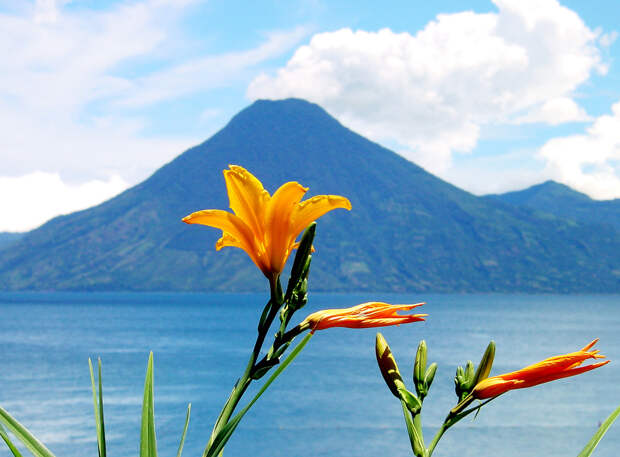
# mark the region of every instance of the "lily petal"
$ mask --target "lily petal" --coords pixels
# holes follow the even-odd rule
[[[256,245],[253,234],[249,227],[237,216],[222,210],[202,210],[193,213],[183,218],[183,222],[190,224],[196,224],[205,225],[221,229],[223,233],[228,233],[239,242],[241,247],[251,256],[256,251]]]
[[[276,270],[281,272],[290,252],[296,235],[292,235],[290,228],[292,213],[299,203],[308,189],[295,182],[287,182],[280,187],[273,195],[268,205],[265,220],[266,233],[270,235],[267,238],[266,243],[269,247],[271,266]]]
[[[260,240],[264,235],[264,215],[266,206],[270,199],[269,194],[264,188],[261,182],[253,175],[243,168],[235,165],[229,165],[230,170],[224,170],[223,172],[225,179],[229,201],[229,205],[236,215],[242,219],[251,229]]]
[[[295,238],[311,223],[333,209],[340,208],[351,210],[352,208],[350,201],[345,197],[333,195],[320,195],[311,198],[299,204],[293,213],[293,218],[291,226],[291,233],[294,233]]]

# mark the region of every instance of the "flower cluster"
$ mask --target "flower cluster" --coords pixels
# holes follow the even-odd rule
[[[257,178],[240,166],[230,165],[224,174],[230,205],[233,212],[211,209],[194,212],[182,220],[189,224],[202,224],[222,230],[222,236],[216,243],[217,251],[225,246],[239,247],[245,251],[270,282],[272,295],[260,319],[258,339],[247,369],[236,385],[216,424],[205,453],[206,457],[218,456],[243,414],[253,404],[257,397],[233,419],[231,414],[249,383],[260,378],[277,364],[281,366],[260,391],[258,396],[294,358],[316,331],[335,327],[358,328],[382,327],[424,321],[427,314],[403,313],[418,307],[424,303],[392,305],[380,302],[369,302],[343,309],[325,309],[312,313],[296,326],[287,330],[292,315],[306,304],[308,275],[315,229],[314,221],[331,210],[339,208],[350,210],[352,205],[346,197],[332,195],[320,195],[301,201],[308,189],[296,182],[286,182],[271,196]],[[424,442],[421,418],[424,399],[428,394],[437,370],[436,362],[427,366],[427,347],[423,340],[418,347],[413,370],[414,390],[407,387],[387,342],[381,334],[377,334],[375,350],[380,372],[391,392],[402,404],[413,453],[417,457],[430,457],[444,432],[460,420],[495,398],[511,390],[530,387],[593,370],[607,364],[609,360],[584,365],[585,361],[605,358],[593,348],[596,339],[577,352],[551,357],[516,371],[489,377],[495,355],[495,342],[490,342],[476,370],[472,361],[458,367],[454,381],[457,401],[428,447]],[[271,347],[261,361],[257,359],[266,334],[279,311],[280,326]],[[286,292],[281,289],[280,276],[291,253],[297,247],[297,252]],[[280,365],[280,359],[295,337],[308,330],[307,335]],[[477,406],[470,406],[476,400],[485,400]],[[301,241],[296,240],[305,228]]]

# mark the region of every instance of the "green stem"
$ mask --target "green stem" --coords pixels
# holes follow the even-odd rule
[[[302,340],[286,358],[264,384],[252,400],[223,427],[213,441],[212,448],[209,448],[203,457],[212,457],[216,455],[221,455],[224,447],[243,417],[252,406],[271,384],[288,366],[298,355],[308,342],[313,335],[311,332],[302,339]]]
[[[427,449],[426,457],[431,457],[432,453],[443,435],[448,429],[454,425],[459,421],[473,412],[477,411],[485,405],[499,396],[499,395],[489,399],[474,407],[457,414],[449,413],[444,422],[440,428],[437,432],[432,441]]]
[[[446,422],[444,422],[434,437],[427,450],[427,457],[430,457],[439,441],[445,432],[445,431],[450,427],[446,425]]]
[[[235,409],[252,380],[251,376],[265,339],[271,325],[277,314],[278,310],[282,304],[283,298],[278,276],[270,280],[271,299],[266,306],[268,313],[263,325],[259,327],[257,338],[253,350],[243,374],[236,383],[227,401],[221,411],[215,424],[209,441],[202,456],[206,455],[219,431],[227,424]]]
[[[421,424],[420,413],[413,416],[407,407],[406,403],[401,399],[401,404],[409,437],[412,450],[416,457],[425,457],[425,451],[424,442],[421,429]]]

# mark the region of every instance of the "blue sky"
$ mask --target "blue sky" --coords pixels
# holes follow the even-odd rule
[[[476,194],[509,191],[553,178],[597,199],[620,198],[620,75],[617,38],[620,6],[616,1],[591,2],[538,0],[454,1],[391,1],[378,6],[375,1],[279,0],[257,2],[226,0],[53,1],[19,2],[0,0],[0,126],[0,231],[30,230],[52,217],[96,204],[143,180],[162,165],[223,127],[231,116],[258,98],[302,97],[319,104],[348,127],[392,149],[444,179]]]

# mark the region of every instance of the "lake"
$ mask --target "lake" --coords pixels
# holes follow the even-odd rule
[[[59,457],[97,456],[97,450],[87,358],[102,357],[108,455],[116,457],[137,456],[144,377],[149,350],[155,353],[155,408],[159,456],[175,457],[188,402],[192,402],[192,416],[183,456],[200,456],[220,408],[237,377],[242,373],[256,336],[256,323],[267,297],[257,294],[0,293],[0,405],[28,427]],[[327,307],[345,307],[371,300],[399,303],[427,302],[415,311],[429,313],[428,321],[381,329],[391,347],[410,390],[414,355],[420,338],[427,340],[429,361],[440,364],[434,383],[424,405],[423,420],[427,444],[455,401],[453,378],[456,366],[472,359],[476,364],[491,338],[498,344],[492,375],[515,370],[550,356],[575,351],[598,336],[598,347],[613,363],[582,375],[506,394],[485,407],[474,420],[471,415],[446,433],[433,456],[565,457],[576,456],[600,424],[620,402],[620,295],[405,295],[383,294],[310,294],[310,303],[293,318],[294,325],[310,312]],[[410,456],[411,452],[399,402],[390,394],[377,369],[374,352],[375,329],[330,329],[317,333],[302,353],[247,414],[226,449],[226,456],[326,456],[341,457]],[[613,425],[593,455],[599,457],[616,457],[620,448],[620,421]],[[11,455],[0,441],[0,456]]]

